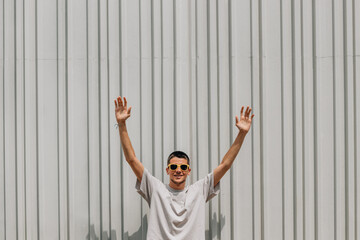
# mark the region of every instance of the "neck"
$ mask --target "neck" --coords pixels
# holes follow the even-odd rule
[[[185,183],[187,182],[184,181],[180,183],[176,183],[171,180],[170,179],[169,185],[170,187],[176,190],[184,190],[185,186]]]

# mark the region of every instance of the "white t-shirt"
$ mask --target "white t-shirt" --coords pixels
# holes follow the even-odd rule
[[[141,184],[137,179],[136,188],[138,192],[148,203],[150,207],[148,222],[147,240],[160,240],[177,239],[198,240],[205,239],[205,203],[218,194],[220,190],[220,181],[214,189],[214,182],[213,171],[204,178],[187,187],[183,190],[178,190],[172,189],[167,183],[166,185],[149,173],[147,169],[144,169]]]

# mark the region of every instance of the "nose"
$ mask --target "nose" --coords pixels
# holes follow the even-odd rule
[[[179,165],[176,170],[177,173],[181,173],[181,169]]]

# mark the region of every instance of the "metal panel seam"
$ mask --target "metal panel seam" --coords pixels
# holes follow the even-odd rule
[[[353,94],[354,98],[353,100],[354,122],[354,154],[354,179],[355,177],[354,184],[354,194],[355,210],[354,208],[355,216],[355,239],[358,239],[358,230],[357,226],[358,220],[358,210],[357,212],[358,206],[357,207],[358,200],[357,202],[358,194],[357,189],[358,184],[357,177],[357,127],[357,111],[356,84],[357,71],[356,66],[356,29],[355,8],[355,0],[353,0],[352,3],[352,24],[353,30],[352,28],[353,44]]]

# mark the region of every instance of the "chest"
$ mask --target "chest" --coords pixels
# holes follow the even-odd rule
[[[179,216],[183,216],[193,212],[198,208],[201,207],[203,197],[200,193],[196,188],[189,188],[184,191],[180,192],[172,192],[166,189],[165,191],[157,191],[153,199],[159,203],[159,207],[168,214]]]

